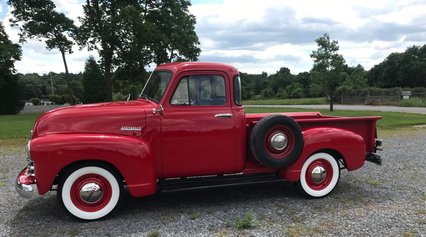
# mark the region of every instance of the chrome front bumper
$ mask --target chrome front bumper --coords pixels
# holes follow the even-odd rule
[[[38,194],[34,172],[34,167],[30,164],[20,172],[16,180],[15,186],[17,191],[19,195],[25,198],[31,198],[37,196],[38,196]]]

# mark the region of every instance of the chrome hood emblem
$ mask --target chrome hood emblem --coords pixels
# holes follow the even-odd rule
[[[123,131],[142,131],[142,127],[128,126],[122,126],[120,130]]]

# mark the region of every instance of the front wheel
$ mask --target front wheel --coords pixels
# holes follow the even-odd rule
[[[306,196],[316,198],[324,197],[331,193],[336,186],[339,180],[340,174],[340,169],[336,159],[332,156],[330,154],[321,152],[322,153],[316,153],[311,156],[307,159],[302,167],[300,175],[300,179],[298,183],[299,190]]]
[[[69,213],[78,218],[86,220],[93,220],[101,218],[107,215],[114,210],[118,203],[123,189],[117,174],[111,169],[101,166],[80,166],[70,170],[64,174],[58,188],[58,197]]]

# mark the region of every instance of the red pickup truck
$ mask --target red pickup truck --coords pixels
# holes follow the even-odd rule
[[[58,198],[68,212],[80,219],[91,220],[104,217],[116,207],[125,189],[134,197],[150,195],[160,191],[170,191],[282,181],[296,182],[303,195],[316,198],[328,195],[338,183],[341,169],[354,170],[362,167],[366,160],[380,164],[381,158],[376,153],[377,147],[381,145],[381,140],[376,139],[376,121],[381,117],[343,117],[325,116],[317,112],[279,113],[271,114],[246,114],[242,105],[239,73],[233,66],[218,63],[184,62],[160,65],[151,74],[139,98],[134,101],[80,105],[52,110],[42,115],[35,123],[27,149],[28,166],[21,171],[17,178],[16,186],[19,193],[27,197],[36,191],[41,195],[51,190],[57,191]]]

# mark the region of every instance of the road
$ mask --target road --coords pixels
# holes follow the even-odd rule
[[[354,110],[373,111],[396,112],[416,113],[419,114],[426,114],[426,107],[408,107],[386,106],[381,106],[359,105],[345,105],[335,104],[334,107],[335,110]],[[243,105],[246,107],[256,107],[279,108],[293,108],[314,109],[329,109],[329,105]]]

